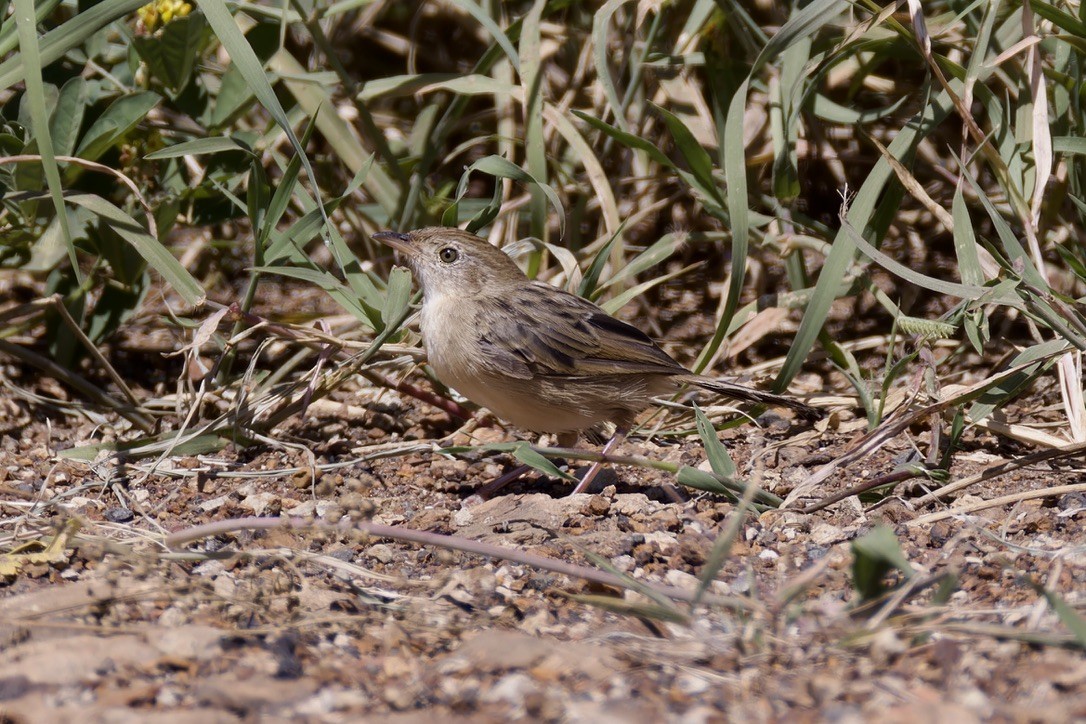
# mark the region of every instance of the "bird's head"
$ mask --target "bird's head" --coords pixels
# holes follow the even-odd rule
[[[499,294],[509,286],[527,282],[527,278],[509,256],[483,239],[465,231],[449,227],[429,227],[406,233],[383,231],[373,234],[373,238],[401,253],[413,271],[425,296],[454,296]]]

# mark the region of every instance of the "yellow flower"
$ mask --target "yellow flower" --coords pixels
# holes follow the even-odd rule
[[[151,33],[175,19],[188,16],[193,8],[191,4],[182,0],[156,0],[138,9],[136,14],[146,32]]]
[[[137,9],[137,14],[141,23],[148,32],[152,32],[157,23],[157,12],[154,2]]]

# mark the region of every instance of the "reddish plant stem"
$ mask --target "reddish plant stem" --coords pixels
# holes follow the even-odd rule
[[[167,547],[172,549],[200,539],[241,530],[285,528],[319,528],[343,530],[351,527],[372,536],[461,551],[466,553],[505,560],[605,585],[624,589],[629,587],[629,583],[620,576],[608,572],[534,554],[455,536],[375,523],[368,521],[352,521],[346,518],[337,526],[316,523],[298,518],[251,517],[217,521],[185,529],[167,536],[164,542]],[[744,611],[756,611],[760,608],[755,602],[745,598],[730,596],[706,595],[701,597],[702,602]],[[638,581],[640,585],[646,586],[672,600],[688,602],[695,602],[696,592],[675,587]]]

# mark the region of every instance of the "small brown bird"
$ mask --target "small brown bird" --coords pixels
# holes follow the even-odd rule
[[[529,279],[507,254],[477,236],[455,228],[431,227],[407,233],[381,231],[372,237],[404,254],[423,291],[421,330],[430,365],[441,381],[513,425],[538,433],[557,433],[561,446],[575,445],[578,433],[612,421],[617,430],[602,450],[606,456],[655,397],[670,395],[684,385],[694,385],[725,396],[754,403],[787,406],[811,417],[815,409],[793,399],[690,373],[638,329],[607,314],[591,302],[547,284]],[[572,493],[583,491],[599,471],[599,462],[592,466]],[[519,468],[488,487],[491,491],[526,471]]]

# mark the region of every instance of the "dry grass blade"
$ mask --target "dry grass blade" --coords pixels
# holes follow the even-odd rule
[[[1007,625],[964,622],[940,622],[936,624],[928,624],[909,627],[909,631],[921,634],[927,634],[943,632],[951,634],[959,634],[1008,641],[1014,641],[1033,645],[1065,647],[1079,645],[1075,636],[1071,634],[1064,635],[1024,630],[1019,627]]]
[[[925,475],[928,471],[921,466],[906,466],[908,467],[887,474],[876,476],[875,478],[820,499],[802,508],[801,512],[805,514],[812,514],[848,498],[861,495],[867,492],[885,487],[889,488],[899,483]]]
[[[1086,492],[1086,483],[1048,487],[1039,490],[1027,491],[1007,495],[988,500],[978,501],[949,509],[917,517],[909,522],[909,526],[923,526],[942,520],[970,514],[983,510],[1009,505],[1028,500],[1033,500]]]
[[[390,354],[419,357],[423,354],[417,347],[407,348],[399,345],[381,344],[375,349],[373,340],[362,342],[350,342],[338,337],[311,328],[272,321],[242,310],[236,303],[217,312],[230,321],[243,322],[251,329],[259,328],[271,336],[322,351],[331,348],[328,354],[341,361],[351,363],[355,372],[379,386],[397,390],[461,419],[470,419],[471,412],[453,400],[439,395],[402,380],[389,380],[377,372],[355,364],[358,353],[364,356],[363,363],[368,362],[377,351],[383,351]],[[393,319],[389,329],[395,329],[399,324]],[[193,350],[197,349],[200,345],[193,343]]]
[[[1064,447],[1067,443],[1067,437],[1046,432],[1042,429],[1026,424],[1009,424],[1000,420],[990,418],[974,421],[975,428],[986,430],[998,435],[1033,446],[1059,449]]]
[[[953,233],[955,228],[953,216],[940,204],[933,200],[909,169],[890,153],[884,145],[876,138],[868,136],[867,140],[874,145],[882,156],[890,165],[898,179],[913,196],[929,211],[937,218],[946,231]]]
[[[837,470],[853,463],[873,453],[917,421],[977,398],[990,388],[1034,366],[1037,362],[1031,361],[1009,368],[986,379],[959,390],[952,396],[944,400],[910,411],[895,416],[857,442],[850,450],[820,468],[813,474],[801,482],[786,498],[784,504],[787,507],[793,506],[799,498],[806,496],[816,486],[827,479]],[[1056,356],[1060,352],[1047,355],[1046,360]]]

